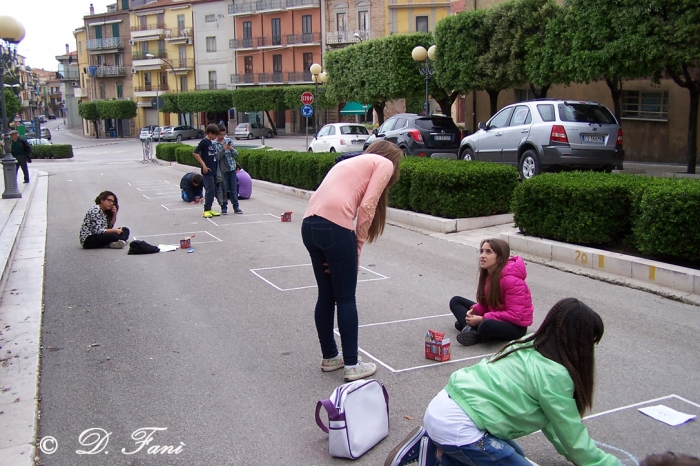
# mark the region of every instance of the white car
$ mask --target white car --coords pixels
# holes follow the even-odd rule
[[[43,138],[39,139],[33,138],[27,139],[27,141],[30,145],[52,145],[52,142],[48,140]]]
[[[370,135],[366,127],[360,124],[342,123],[325,124],[311,142],[308,148],[308,152],[338,152],[363,151],[363,146]]]

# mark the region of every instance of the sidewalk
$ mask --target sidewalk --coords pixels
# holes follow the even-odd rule
[[[0,262],[2,266],[0,317],[0,430],[0,466],[34,465],[35,448],[34,444],[38,413],[38,387],[45,251],[46,239],[48,180],[47,173],[30,170],[30,184],[20,184],[22,199],[0,199]]]

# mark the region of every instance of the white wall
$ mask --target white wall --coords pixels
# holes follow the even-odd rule
[[[233,17],[227,16],[227,6],[230,2],[221,0],[213,2],[194,3],[194,28],[195,66],[197,87],[206,86],[209,82],[209,71],[216,71],[217,83],[219,88],[230,83],[230,75],[235,73],[234,53],[233,49],[229,49],[229,40],[234,38]],[[206,37],[216,37],[216,52],[207,52]],[[215,21],[210,23],[205,21],[206,15],[214,15]]]

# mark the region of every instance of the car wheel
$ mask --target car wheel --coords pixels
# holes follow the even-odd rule
[[[181,143],[182,141],[182,136],[178,134],[176,138],[176,142]]]
[[[252,133],[249,133],[247,137],[248,140],[252,140],[254,137]]]
[[[529,149],[525,152],[522,157],[519,166],[520,170],[520,175],[523,180],[526,179],[532,178],[532,177],[541,173],[541,169],[539,161],[537,155],[534,150]]]
[[[265,136],[268,138],[272,138],[273,136],[273,135],[272,131],[268,131],[267,135]]]
[[[470,147],[466,147],[461,153],[459,158],[465,161],[472,161],[474,160],[474,156],[473,151]]]
[[[198,132],[196,137],[199,138],[203,138],[204,136],[204,135],[203,131],[200,131]]]
[[[402,153],[403,151],[403,156],[405,157],[410,155],[410,154],[407,148],[405,147],[401,147]]]
[[[333,153],[337,152],[336,151],[334,147],[331,147],[329,152]]]

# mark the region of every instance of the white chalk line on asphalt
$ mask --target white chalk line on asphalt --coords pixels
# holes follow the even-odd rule
[[[214,235],[206,231],[192,231],[188,232],[174,233],[169,233],[146,235],[142,235],[134,236],[134,239],[150,238],[157,237],[178,236],[178,239],[175,244],[179,245],[179,239],[188,236],[192,236],[197,234],[202,233],[209,235],[214,240],[206,241],[202,241],[200,236],[197,240],[191,240],[191,244],[201,244],[218,242],[222,242],[222,240]]]
[[[222,216],[218,217],[214,217],[219,221],[226,219],[231,219],[233,220],[231,223],[219,224],[212,218],[207,218],[207,220],[213,224],[218,227],[229,226],[233,226],[253,224],[268,223],[279,223],[280,221],[279,216],[269,213],[263,214],[229,214],[225,217]],[[244,218],[255,216],[264,216],[266,217],[271,216],[277,220],[267,220],[243,222],[239,222],[232,219]]]
[[[256,271],[271,270],[298,267],[311,267],[313,264],[308,263],[306,264],[300,264],[279,266],[249,269],[251,272],[259,278],[280,291],[292,291],[304,289],[317,288],[317,285],[312,285],[289,288],[281,288],[262,276]],[[390,278],[361,266],[360,269],[378,276],[379,278],[358,279],[357,283],[385,280]]]

